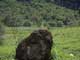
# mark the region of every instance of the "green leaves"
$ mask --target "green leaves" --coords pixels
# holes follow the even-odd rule
[[[60,6],[55,4],[54,0],[32,0],[32,3],[26,3],[28,1],[30,0],[23,0],[25,1],[26,1],[25,3],[23,2],[22,1],[22,0],[16,1],[18,0],[3,0],[1,1],[0,2],[0,16],[4,17],[3,18],[3,23],[7,26],[23,26],[28,24],[28,26],[35,26],[35,24],[37,28],[38,27],[42,26],[43,21],[44,22],[47,23],[44,25],[51,27],[52,27],[53,24],[54,26],[53,25],[54,28],[57,24],[58,27],[68,26],[66,25],[71,26],[71,25],[74,26],[79,26],[80,24],[80,20],[79,22],[80,18],[80,15],[79,10],[74,10],[63,7]],[[67,22],[67,25],[63,23],[65,22],[63,21],[68,21],[68,20],[71,22]],[[52,1],[53,1],[53,3],[49,2]],[[28,21],[28,23],[25,22]],[[52,23],[49,23],[50,22]]]

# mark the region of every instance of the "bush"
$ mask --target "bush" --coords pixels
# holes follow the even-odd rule
[[[23,19],[22,21],[19,17],[19,19],[17,18],[11,17],[13,16],[6,16],[4,20],[3,21],[4,24],[9,27],[16,27],[23,26]]]
[[[62,21],[58,21],[57,23],[57,27],[63,27],[64,25]]]
[[[51,27],[56,27],[57,25],[57,23],[55,22],[51,22],[47,24]]]
[[[31,25],[31,23],[27,21],[23,24],[23,26],[30,27]]]

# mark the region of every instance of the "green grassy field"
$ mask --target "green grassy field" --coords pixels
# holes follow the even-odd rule
[[[52,45],[56,47],[52,48],[52,57],[55,53],[56,57],[56,59],[54,60],[80,60],[80,27],[71,27],[67,28],[53,28],[49,30],[52,32],[54,44]],[[33,30],[31,30],[24,28],[20,29],[22,28],[17,29],[19,28],[6,28],[5,34],[4,37],[4,42],[3,46],[0,46],[0,60],[14,60],[15,53],[15,49],[18,43],[23,39],[29,35]]]

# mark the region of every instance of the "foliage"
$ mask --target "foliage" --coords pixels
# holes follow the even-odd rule
[[[79,14],[80,10],[79,8],[78,10],[70,9],[66,8],[59,5],[54,4],[57,2],[58,1],[56,0],[57,1],[55,2],[54,3],[55,0],[0,0],[0,16],[4,17],[3,18],[3,22],[5,26],[10,26],[14,27],[15,26],[19,27],[20,26],[24,26],[28,24],[25,24],[26,22],[31,24],[28,26],[35,26],[35,24],[37,28],[38,27],[42,26],[42,24],[43,22],[48,23],[51,22],[51,25],[50,26],[47,24],[46,25],[50,27],[51,26],[52,26],[52,22],[54,24],[57,24],[58,26],[61,25],[60,27],[67,26],[67,25],[69,26],[73,25],[71,26],[80,26],[79,19],[80,21],[80,12]],[[69,20],[71,22],[66,22]],[[55,25],[52,27],[57,26]],[[65,20],[65,24],[64,22]],[[75,22],[76,20],[76,24]],[[24,1],[26,2],[23,2]],[[29,2],[30,1],[32,2]]]

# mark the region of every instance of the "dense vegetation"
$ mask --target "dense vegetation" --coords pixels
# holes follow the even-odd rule
[[[0,0],[0,21],[6,26],[16,27],[17,25],[17,27],[21,26],[32,27],[36,27],[34,26],[39,27],[43,26],[50,27],[56,27],[71,26],[80,26],[80,12],[79,7],[77,10],[73,9],[69,9],[63,6],[56,4],[57,3],[60,1],[63,1],[61,0]],[[72,0],[68,1],[69,0],[63,0],[66,2],[72,2],[70,1],[74,2]]]

